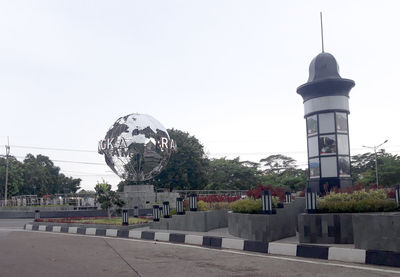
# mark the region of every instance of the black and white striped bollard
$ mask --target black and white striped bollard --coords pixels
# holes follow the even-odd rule
[[[40,210],[35,210],[35,216],[34,219],[35,217],[35,221],[40,219]]]
[[[197,195],[194,193],[189,196],[189,205],[190,211],[197,211],[198,207],[197,199]]]
[[[306,193],[306,209],[308,214],[312,214],[316,213],[317,208],[317,204],[316,193],[312,191],[312,189],[311,188],[307,188]]]
[[[138,206],[134,206],[133,215],[133,217],[138,218],[139,216],[139,210]]]
[[[269,191],[265,190],[264,190],[262,194],[261,201],[262,199],[262,205],[263,213],[266,214],[272,214],[272,197]]]
[[[169,201],[164,201],[163,204],[163,217],[165,218],[169,218],[170,216],[170,208]]]
[[[160,220],[160,213],[159,206],[157,205],[153,205],[153,221],[155,221],[155,222]]]
[[[291,193],[289,192],[285,192],[285,202],[287,203],[291,203],[292,198],[291,197]]]
[[[179,197],[176,200],[176,211],[177,215],[183,215],[184,213],[183,202],[183,198]]]
[[[128,211],[127,209],[123,209],[122,212],[122,225],[124,226],[128,226],[129,224],[129,218]]]

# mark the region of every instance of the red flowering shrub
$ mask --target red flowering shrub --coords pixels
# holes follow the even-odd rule
[[[336,187],[335,187],[330,190],[336,193],[348,193],[350,194],[356,191],[359,191],[365,189],[367,192],[371,190],[385,189],[387,194],[387,197],[390,198],[395,198],[395,188],[388,188],[381,185],[377,186],[376,184],[371,184],[371,185],[367,187],[364,183],[358,183],[354,185],[344,189],[340,189]]]
[[[183,207],[185,211],[188,211],[190,207],[189,206],[190,202],[189,204],[189,198],[185,198],[187,199],[184,199],[183,203]]]
[[[387,194],[388,198],[393,198],[393,200],[396,196],[395,195],[395,188],[390,188],[387,190]]]
[[[269,190],[273,196],[279,197],[280,201],[285,201],[285,190],[279,187],[273,187],[269,185],[264,186],[260,185],[258,185],[255,189],[247,191],[246,195],[255,199],[261,198],[262,192],[262,191],[267,190]]]
[[[207,203],[213,203],[226,202],[230,203],[238,200],[242,197],[240,195],[234,196],[225,195],[221,195],[213,194],[215,195],[199,196],[198,197],[198,201],[203,201]]]
[[[334,187],[330,190],[333,192],[338,193],[350,193],[350,194],[354,192],[355,191],[359,191],[366,188],[364,183],[358,183],[358,184],[351,186],[347,188],[340,188]]]

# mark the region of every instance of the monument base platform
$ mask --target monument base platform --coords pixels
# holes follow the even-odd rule
[[[137,205],[140,209],[151,208],[151,203],[152,205],[155,201],[156,197],[156,193],[154,191],[154,186],[152,185],[125,185],[124,187],[124,191],[120,194],[121,198],[126,201],[126,208],[133,209],[135,205],[136,207]]]

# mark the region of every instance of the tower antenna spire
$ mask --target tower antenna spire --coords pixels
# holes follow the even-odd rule
[[[323,23],[322,16],[322,12],[320,12],[320,19],[321,31],[321,35],[322,49],[322,53],[324,53],[324,43],[323,28]]]

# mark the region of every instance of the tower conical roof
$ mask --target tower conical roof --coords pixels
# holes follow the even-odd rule
[[[323,96],[336,95],[343,95],[348,96],[350,90],[355,84],[353,80],[341,78],[339,71],[339,67],[336,60],[333,55],[329,53],[324,52],[317,55],[311,62],[309,68],[309,75],[308,82],[302,85],[297,88],[297,93],[301,95],[304,101],[314,98]]]

